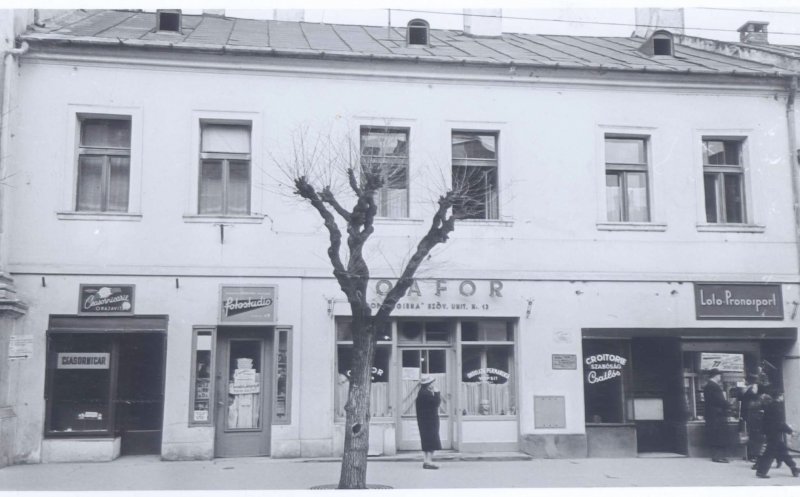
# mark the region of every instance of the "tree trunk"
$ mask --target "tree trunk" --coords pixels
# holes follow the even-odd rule
[[[369,445],[369,434],[371,387],[371,371],[375,348],[374,334],[370,324],[354,317],[353,326],[353,355],[348,400],[345,406],[346,418],[344,448],[340,477],[339,489],[366,489],[367,458]]]

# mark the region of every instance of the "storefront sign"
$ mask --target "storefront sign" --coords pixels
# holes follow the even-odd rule
[[[695,291],[696,319],[783,319],[783,305],[781,284],[698,284],[694,285]]]
[[[596,354],[585,358],[585,363],[586,367],[589,371],[586,376],[586,380],[589,384],[593,384],[602,382],[622,376],[622,370],[627,363],[627,359],[621,356],[613,354]]]
[[[255,287],[232,287],[222,286],[221,292],[220,323],[256,324],[271,323],[275,322],[275,312],[276,290],[275,286]]]
[[[443,279],[440,279],[427,282],[421,288],[418,280],[414,280],[406,293],[406,297],[421,297],[432,294],[438,297],[442,296],[450,292],[456,292],[463,297],[481,296],[486,297],[502,297],[503,282],[499,280],[490,280],[487,282],[476,282],[472,280],[462,280],[454,281]],[[374,288],[377,295],[382,296],[386,296],[395,284],[391,280],[381,279],[376,282]]]
[[[700,362],[700,366],[701,370],[705,371],[716,368],[721,371],[744,372],[744,354],[716,353],[701,353]]]
[[[229,394],[235,395],[250,394],[256,394],[260,392],[260,385],[256,384],[248,385],[242,385],[232,384],[229,388]]]
[[[33,335],[12,335],[9,342],[8,355],[8,359],[27,359],[33,355]]]
[[[193,413],[193,421],[208,421],[208,411],[202,410],[195,410]]]
[[[552,354],[552,370],[577,370],[577,356],[574,354]]]
[[[57,358],[57,369],[109,369],[110,353],[96,353],[92,352],[84,353],[79,353],[71,352],[69,353],[58,353]]]
[[[478,376],[481,381],[491,383],[501,383],[500,378],[507,380],[510,378],[510,374],[504,371],[494,368],[482,368],[470,371],[466,375],[469,380]]]
[[[133,314],[134,310],[134,295],[135,285],[80,285],[80,297],[79,314],[96,314],[100,313],[117,314]]]

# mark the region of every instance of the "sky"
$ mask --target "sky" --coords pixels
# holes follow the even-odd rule
[[[630,36],[635,27],[635,7],[684,8],[685,34],[728,41],[739,41],[738,27],[750,20],[769,22],[769,43],[800,45],[800,3],[796,0],[766,0],[762,2],[733,0],[713,1],[686,0],[682,1],[666,0],[655,2],[624,0],[500,0],[497,4],[502,8],[504,32],[609,36]],[[488,1],[460,0],[407,0],[403,2],[375,0],[370,2],[334,0],[232,0],[228,1],[166,0],[117,0],[113,4],[105,0],[3,0],[9,7],[74,8],[137,8],[152,10],[162,7],[180,8],[187,14],[201,13],[204,8],[218,8],[224,4],[228,16],[261,19],[272,19],[274,9],[303,9],[305,22],[315,22],[385,26],[390,22],[395,26],[405,26],[410,19],[419,18],[427,20],[433,28],[461,30],[463,26],[463,7],[485,8]]]

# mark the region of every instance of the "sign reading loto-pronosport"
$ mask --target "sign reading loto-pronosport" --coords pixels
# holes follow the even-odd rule
[[[782,293],[780,284],[707,283],[694,283],[695,295],[696,315],[697,319],[751,319],[780,320],[784,319]]]

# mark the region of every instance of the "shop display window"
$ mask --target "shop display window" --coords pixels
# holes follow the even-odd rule
[[[464,321],[461,325],[461,362],[462,366],[460,399],[462,415],[477,416],[489,415],[493,416],[516,415],[517,407],[514,384],[515,378],[513,335],[513,323],[499,320],[486,320],[484,321]]]
[[[729,402],[728,417],[732,420],[739,419],[739,402],[730,395],[731,390],[745,385],[745,372],[750,359],[749,354],[725,352],[706,352],[684,351],[683,356],[684,399],[689,421],[698,421],[704,419],[704,407],[703,388],[709,379],[706,372],[714,367],[722,371],[722,390]]]
[[[583,340],[583,369],[585,408],[585,423],[590,424],[606,424],[627,423],[634,421],[632,386],[632,370],[630,348],[629,342],[625,340]]]
[[[370,407],[372,412],[372,417],[389,417],[393,415],[392,409],[390,380],[391,354],[391,323],[387,325],[380,333],[373,363]],[[346,415],[344,409],[348,396],[350,382],[349,380],[353,354],[351,318],[338,318],[336,322],[337,342],[337,352],[336,356],[337,368],[337,375],[335,387],[335,417],[342,420]]]
[[[49,337],[48,371],[49,387],[47,391],[48,408],[47,431],[49,435],[71,434],[94,435],[109,435],[113,427],[113,409],[111,383],[112,362],[115,358],[112,352],[112,342],[109,337],[92,334],[62,334]]]
[[[402,320],[398,322],[398,338],[400,343],[404,344],[445,344],[450,343],[454,328],[454,322],[441,320],[420,321],[414,320]]]
[[[286,424],[290,423],[289,380],[290,332],[288,329],[278,329],[276,332],[274,365],[275,363],[274,383],[274,392],[273,423],[278,424]]]
[[[227,386],[227,403],[225,426],[227,430],[251,430],[260,429],[262,420],[261,412],[263,389],[261,382],[262,372],[262,340],[231,339],[229,343],[228,357]]]
[[[194,330],[194,348],[192,371],[192,380],[190,424],[210,424],[212,417],[211,412],[213,389],[212,380],[212,354],[213,330]]]

